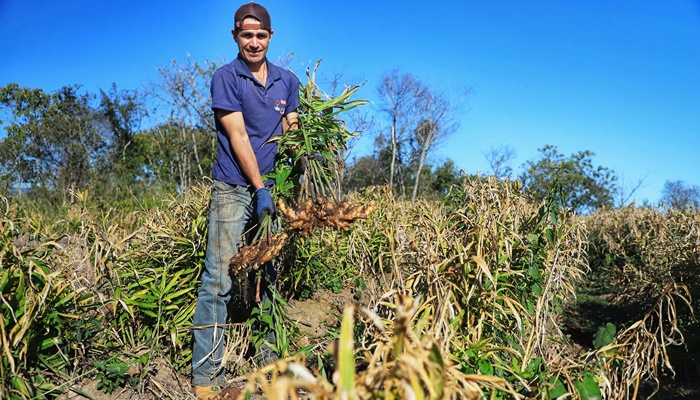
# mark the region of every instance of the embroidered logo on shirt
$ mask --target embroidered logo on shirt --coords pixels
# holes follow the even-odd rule
[[[276,100],[274,108],[275,110],[280,112],[280,114],[284,114],[286,106],[286,100]]]

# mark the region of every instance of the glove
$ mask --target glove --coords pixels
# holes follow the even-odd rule
[[[270,214],[269,215],[274,218],[276,211],[273,204],[271,196],[269,190],[265,187],[255,190],[255,195],[257,200],[256,209],[259,223],[266,215]]]

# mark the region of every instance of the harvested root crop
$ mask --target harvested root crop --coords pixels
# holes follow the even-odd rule
[[[232,257],[229,262],[229,266],[234,274],[238,275],[242,272],[247,272],[251,269],[256,269],[260,266],[274,259],[280,253],[283,248],[288,236],[286,233],[282,232],[269,237],[268,239],[258,240],[251,244],[242,247],[237,254]]]
[[[299,233],[301,236],[307,236],[314,227],[322,228],[327,226],[333,228],[341,230],[347,229],[351,223],[358,219],[367,219],[377,208],[374,202],[364,205],[354,205],[347,201],[340,202],[333,200],[310,199],[303,203],[298,204],[296,208],[289,207],[282,199],[278,199],[278,208],[284,218],[288,228]]]

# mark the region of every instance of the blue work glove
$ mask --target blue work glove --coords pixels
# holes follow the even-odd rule
[[[269,190],[265,187],[255,190],[256,202],[257,200],[256,209],[259,223],[268,214],[274,218],[276,211],[273,204],[271,196]]]

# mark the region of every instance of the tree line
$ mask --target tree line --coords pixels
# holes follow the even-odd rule
[[[119,90],[115,84],[108,91],[100,90],[99,94],[84,93],[78,85],[66,86],[52,93],[11,83],[0,89],[0,104],[5,136],[0,142],[0,187],[3,193],[13,192],[52,202],[66,202],[75,191],[89,185],[94,188],[93,192],[115,204],[150,198],[159,193],[174,193],[185,189],[209,174],[215,158],[214,120],[209,107],[209,79],[218,64],[214,62],[199,63],[188,59],[185,63],[174,62],[168,67],[159,69],[160,80],[143,90]]]
[[[75,191],[87,186],[108,206],[126,206],[145,202],[160,194],[181,192],[210,174],[216,152],[214,119],[209,100],[209,81],[220,61],[197,62],[189,58],[184,62],[173,61],[168,67],[159,69],[159,80],[141,90],[119,90],[116,85],[97,94],[84,93],[78,85],[66,86],[52,93],[11,83],[0,89],[0,119],[6,135],[0,140],[0,192],[28,196],[57,204],[68,202]],[[378,100],[375,108],[357,109],[348,122],[349,127],[375,139],[371,153],[347,160],[344,187],[350,190],[384,184],[404,198],[441,197],[465,176],[451,159],[439,160],[438,147],[457,130],[471,91],[467,87],[454,94],[434,88],[412,74],[393,69],[383,74],[376,88]],[[523,183],[523,191],[542,200],[555,184],[561,189],[563,205],[583,214],[600,208],[624,205],[636,188],[624,193],[613,170],[594,164],[592,151],[582,151],[567,157],[550,144],[540,149],[540,159],[526,161],[519,176],[515,176],[511,163],[515,153],[508,145],[485,152],[494,176],[503,179],[517,179]],[[700,206],[700,188],[678,181],[667,181],[660,201],[667,206],[681,209]]]

